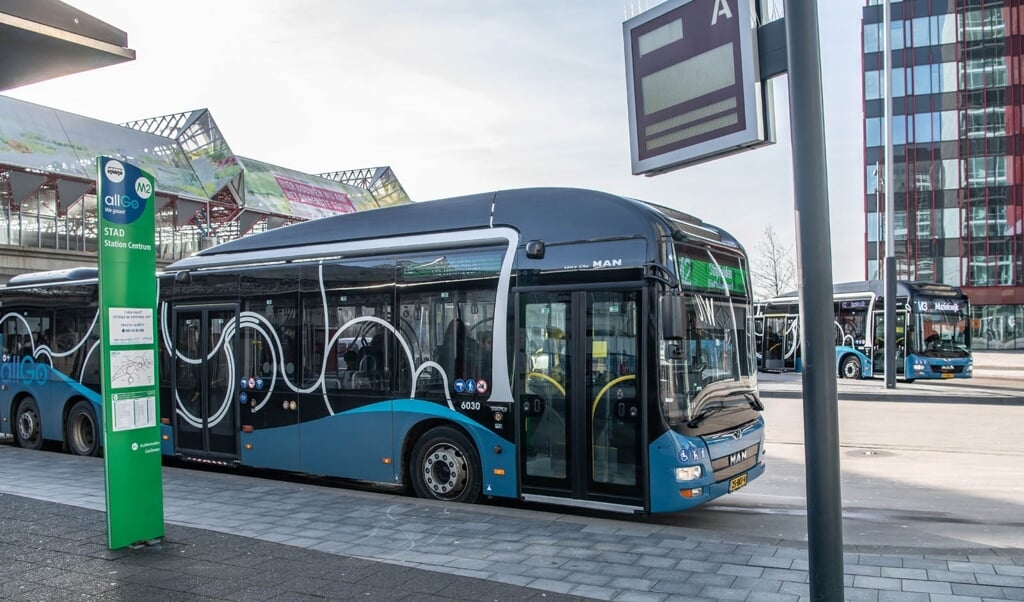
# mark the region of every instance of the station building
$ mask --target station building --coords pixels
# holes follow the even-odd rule
[[[1024,108],[1024,10],[1024,0],[890,0],[890,32],[884,32],[883,0],[867,0],[863,9],[862,30],[863,69],[866,278],[881,278],[885,255],[884,184],[884,36],[891,40],[893,169],[895,248],[899,279],[939,282],[964,288],[972,303],[972,345],[975,350],[1024,349],[1024,146],[1021,127]]]

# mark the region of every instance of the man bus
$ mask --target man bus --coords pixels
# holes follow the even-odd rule
[[[228,242],[171,265],[159,278],[160,407],[163,453],[186,461],[270,468],[406,487],[422,497],[463,502],[498,497],[636,513],[687,509],[744,486],[764,472],[764,426],[756,383],[748,260],[742,247],[726,231],[679,212],[612,195],[575,189],[522,189],[386,208],[305,222]],[[3,334],[29,342],[28,353],[10,351],[0,394],[1,425],[25,448],[55,440],[79,455],[100,453],[96,273],[74,271],[14,278],[0,293]],[[65,335],[63,344],[41,343],[40,333],[52,329]]]
[[[973,361],[971,353],[970,310],[967,295],[959,288],[937,283],[897,281],[895,357],[897,374],[909,382],[919,379],[971,378],[973,371]],[[873,280],[834,284],[835,346],[837,375],[844,378],[865,378],[884,373],[885,346],[884,333],[884,281]],[[795,292],[757,303],[757,342],[759,353],[759,368],[766,370],[802,370],[799,340],[799,299]]]

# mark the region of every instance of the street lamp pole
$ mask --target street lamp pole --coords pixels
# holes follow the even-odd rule
[[[885,237],[886,255],[885,259],[884,330],[884,372],[885,388],[890,389],[895,388],[896,378],[895,354],[896,350],[896,276],[894,209],[894,193],[896,188],[894,179],[893,142],[892,73],[891,15],[890,0],[884,0],[883,5],[884,72],[883,76],[885,93],[884,104],[885,142],[884,152],[885,174],[884,183],[886,232]]]

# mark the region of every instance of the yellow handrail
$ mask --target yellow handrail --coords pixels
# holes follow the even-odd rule
[[[529,372],[526,376],[527,381],[531,377],[537,377],[548,381],[555,386],[565,398],[566,394],[564,387],[558,381],[551,377],[545,374],[538,372]]]
[[[609,389],[620,382],[627,380],[635,380],[637,375],[624,375],[614,379],[605,385],[596,396],[592,405],[592,421],[596,414],[596,410],[601,398],[607,391]]]

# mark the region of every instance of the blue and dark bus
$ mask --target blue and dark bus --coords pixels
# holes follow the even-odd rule
[[[391,485],[427,498],[464,502],[493,497],[634,513],[670,512],[690,508],[743,487],[764,472],[764,427],[757,387],[750,282],[745,250],[727,232],[682,213],[610,194],[574,189],[518,189],[387,208],[304,222],[227,242],[172,264],[157,276],[161,451],[183,461],[281,470]],[[0,428],[22,447],[38,448],[48,441],[78,455],[101,454],[97,270],[82,268],[14,277],[0,292],[0,322],[5,356],[0,368]]]
[[[943,284],[908,281],[897,281],[895,358],[897,375],[909,382],[919,379],[971,378],[973,371],[973,361],[971,353],[970,308],[967,295],[959,288]],[[845,378],[867,378],[884,373],[885,342],[884,331],[884,281],[872,280],[834,284],[835,350],[837,376]],[[756,303],[756,336],[760,369],[771,371],[800,371],[802,367],[799,330],[799,298],[795,292]]]

